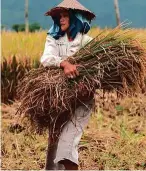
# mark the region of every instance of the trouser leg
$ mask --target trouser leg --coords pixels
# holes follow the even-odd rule
[[[85,128],[88,123],[90,116],[91,112],[91,108],[92,104],[90,104],[85,107],[86,106],[81,106],[76,109],[75,114],[71,121],[68,122],[64,127],[62,131],[59,139],[57,151],[55,160],[53,161],[56,163],[61,162],[67,160],[68,160],[77,165],[78,165],[78,145],[80,140],[83,133],[83,129]]]
[[[58,143],[58,141],[54,142],[52,142],[50,137],[49,135],[48,142],[47,155],[46,160],[46,164],[45,169],[48,170],[56,170],[57,168],[57,166],[54,162],[55,156],[56,158],[56,154]]]
[[[55,143],[52,145],[48,144],[47,155],[46,159],[46,163],[45,170],[61,170],[65,169],[64,165],[61,163],[54,163],[54,159],[56,158],[56,154],[58,143],[57,141],[56,143]]]
[[[58,143],[60,132],[60,130],[61,132],[60,127],[66,122],[67,118],[65,114],[65,113],[61,115],[57,120],[55,125],[52,124],[51,123],[50,128],[48,140],[48,146],[47,150],[46,163],[45,169],[48,170],[60,170],[60,169],[62,170],[63,168],[61,164],[55,163],[54,164],[54,160],[56,157],[56,153],[58,145]],[[54,127],[55,126],[55,129]]]

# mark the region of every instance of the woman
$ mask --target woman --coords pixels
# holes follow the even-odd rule
[[[46,41],[44,52],[40,60],[44,67],[49,66],[56,66],[62,68],[66,77],[73,79],[79,75],[77,68],[78,65],[73,65],[67,61],[67,57],[72,56],[83,46],[88,42],[92,40],[92,38],[85,34],[90,30],[90,22],[95,16],[94,14],[81,5],[78,1],[74,0],[64,0],[61,4],[47,12],[46,15],[50,15],[54,22],[54,24],[49,31],[47,36]],[[81,138],[84,128],[87,124],[90,116],[91,110],[92,101],[88,102],[83,106],[78,107],[75,111],[74,118],[65,125],[61,133],[58,141],[52,147],[48,146],[46,166],[46,170],[64,169],[69,170],[78,170],[78,154],[77,147]]]

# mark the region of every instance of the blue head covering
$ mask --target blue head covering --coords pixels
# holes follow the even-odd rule
[[[73,40],[75,38],[78,32],[80,32],[84,34],[86,34],[90,29],[90,21],[88,20],[80,13],[69,11],[70,22],[69,33],[70,31],[70,36]],[[51,35],[53,38],[57,40],[58,39],[63,36],[64,36],[65,32],[61,31],[59,18],[57,17],[52,17],[54,22],[53,26],[50,29],[47,34]]]

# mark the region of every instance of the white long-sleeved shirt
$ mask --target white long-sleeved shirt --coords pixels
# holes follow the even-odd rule
[[[50,66],[56,66],[60,67],[60,63],[67,58],[67,57],[72,56],[82,47],[87,43],[92,40],[92,38],[85,34],[83,35],[80,33],[78,33],[73,41],[69,41],[66,33],[63,37],[61,37],[57,40],[55,40],[52,36],[48,35],[46,39],[46,41],[43,55],[42,55],[40,60],[41,64],[45,67]]]

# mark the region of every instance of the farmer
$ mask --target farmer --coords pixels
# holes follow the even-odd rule
[[[77,65],[73,65],[67,61],[67,57],[72,56],[82,47],[88,42],[92,40],[92,38],[85,34],[90,30],[90,22],[95,16],[94,14],[84,7],[76,0],[65,0],[54,8],[48,11],[46,15],[52,17],[54,23],[48,32],[47,35],[44,52],[40,60],[44,67],[51,66],[56,66],[62,68],[66,77],[73,79],[77,77],[80,73],[78,72]],[[78,152],[77,147],[81,138],[84,128],[87,124],[91,113],[92,100],[83,105],[78,107],[75,111],[74,117],[64,126],[62,131],[57,142],[51,149],[49,144],[48,147],[46,163],[46,170],[55,170],[59,169],[74,170],[78,170]],[[51,145],[51,139],[49,139],[50,143]]]

